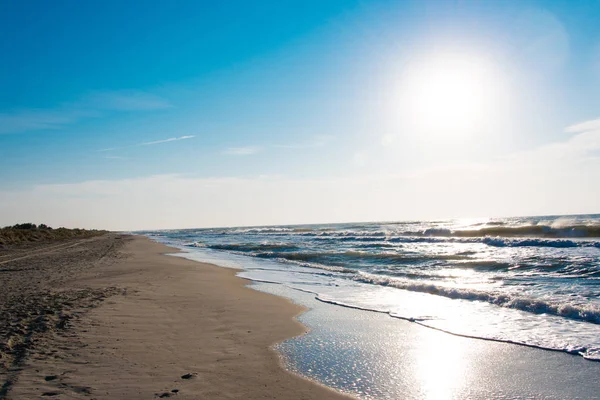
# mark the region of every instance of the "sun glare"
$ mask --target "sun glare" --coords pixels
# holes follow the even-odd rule
[[[404,121],[408,123],[410,128],[421,134],[440,136],[449,135],[454,138],[474,133],[491,118],[494,108],[492,103],[498,90],[498,80],[491,65],[483,59],[459,54],[446,54],[423,58],[407,67],[402,86]]]

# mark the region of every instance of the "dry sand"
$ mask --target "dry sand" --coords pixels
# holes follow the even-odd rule
[[[0,373],[4,390],[0,398],[13,399],[47,398],[60,399],[146,399],[170,397],[180,399],[333,399],[346,397],[282,369],[277,353],[270,348],[272,344],[304,332],[305,328],[292,318],[304,310],[284,299],[245,288],[247,282],[235,276],[235,271],[162,254],[174,250],[139,236],[106,235],[100,238],[69,242],[46,251],[42,248],[21,254],[2,254],[6,270],[12,269],[10,260],[22,257],[16,263],[26,270],[28,265],[37,265],[40,270],[29,297],[36,297],[35,293],[49,293],[66,299],[48,310],[44,328],[22,331],[25,340],[22,357],[11,356],[11,364]],[[20,281],[11,283],[13,292],[35,276],[22,270]],[[36,316],[45,303],[22,311]],[[86,293],[83,300],[71,299],[67,293]],[[73,267],[63,270],[65,260],[70,260]],[[0,298],[5,309],[13,302]],[[62,260],[60,254],[71,254]]]

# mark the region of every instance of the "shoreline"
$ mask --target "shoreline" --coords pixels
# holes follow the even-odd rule
[[[339,306],[320,301],[311,294],[279,284],[259,282],[239,273],[248,269],[218,266],[217,260],[204,262],[183,256],[186,252],[142,236],[110,234],[104,237],[35,253],[26,259],[14,258],[3,266],[29,278],[41,275],[52,284],[40,287],[39,293],[52,299],[64,297],[67,306],[57,304],[49,315],[43,301],[40,315],[46,315],[46,329],[32,332],[25,357],[6,374],[0,369],[0,378],[12,379],[0,400],[48,397],[60,399],[166,398],[323,399],[362,398],[366,399],[411,398],[512,398],[585,399],[600,398],[597,381],[600,365],[568,354],[452,335],[381,313]],[[69,293],[86,294],[81,301],[73,301]],[[24,289],[31,282],[22,279]],[[31,292],[26,298],[39,298]]]
[[[125,245],[115,259],[76,276],[65,285],[76,289],[116,287],[126,290],[127,294],[108,297],[100,304],[72,320],[64,334],[48,335],[43,348],[34,348],[21,365],[18,377],[7,394],[6,399],[30,398],[46,396],[63,399],[163,398],[175,396],[181,399],[212,398],[235,398],[346,399],[350,397],[285,369],[282,357],[273,347],[278,343],[306,332],[307,328],[295,319],[306,310],[290,300],[250,289],[246,280],[235,275],[238,271],[167,255],[180,250],[153,241],[145,236],[124,236]]]
[[[314,292],[296,289],[292,281],[290,288],[286,283],[255,279],[254,270],[262,270],[260,259],[256,261],[249,256],[246,264],[244,256],[226,256],[221,264],[217,255],[198,253],[186,248],[180,248],[192,260],[209,262],[229,268],[242,265],[240,277],[253,281],[252,289],[284,297],[308,308],[307,312],[298,317],[300,322],[311,328],[310,332],[279,344],[275,347],[284,357],[286,367],[300,375],[347,393],[366,399],[409,398],[465,398],[482,399],[495,398],[600,399],[600,386],[596,383],[600,368],[600,364],[562,351],[554,351],[502,341],[496,341],[457,335],[375,311],[343,306],[317,299]]]
[[[310,332],[277,345],[277,349],[286,357],[290,369],[341,391],[351,389],[350,393],[366,399],[469,398],[474,399],[510,398],[579,399],[600,399],[600,385],[596,382],[600,372],[600,364],[565,353],[515,345],[510,343],[487,341],[452,335],[380,313],[338,306],[317,300],[311,294],[293,290],[281,285],[257,284],[255,289],[280,296],[292,297],[294,301],[309,307],[309,311],[299,316],[300,322],[312,328]],[[323,351],[315,351],[322,343],[327,345]]]

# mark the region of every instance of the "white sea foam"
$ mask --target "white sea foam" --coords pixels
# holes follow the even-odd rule
[[[400,289],[437,295],[454,299],[473,300],[486,302],[497,306],[516,309],[537,314],[548,314],[576,320],[579,320],[596,324],[600,324],[600,306],[595,304],[582,304],[566,302],[562,299],[558,301],[531,298],[507,293],[477,290],[452,286],[448,284],[443,285],[430,282],[418,282],[370,274],[360,272],[354,279],[361,282],[384,286],[388,286]]]

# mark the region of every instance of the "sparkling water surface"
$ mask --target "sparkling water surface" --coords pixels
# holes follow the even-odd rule
[[[185,249],[184,257],[242,269],[241,276],[256,281],[277,283],[287,288],[312,294],[317,300],[340,306],[376,311],[449,333],[491,340],[510,342],[580,355],[589,360],[600,360],[600,215],[582,215],[471,220],[391,222],[262,227],[195,229],[141,232],[159,241]]]

